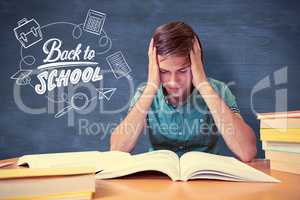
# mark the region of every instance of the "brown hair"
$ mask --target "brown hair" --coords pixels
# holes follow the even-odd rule
[[[179,21],[173,21],[175,22],[170,22],[166,24],[164,24],[156,28],[153,35],[154,43],[157,49],[157,54],[159,55],[168,57],[169,56],[189,56],[190,51],[192,48],[195,35],[198,40],[201,50],[201,59],[203,63],[203,49],[200,41],[198,36],[197,35],[190,26],[183,22]]]

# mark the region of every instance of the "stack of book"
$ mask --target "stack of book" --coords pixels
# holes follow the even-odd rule
[[[270,160],[271,165],[271,169],[300,174],[300,110],[296,111],[281,112],[271,113],[264,113],[258,114],[257,118],[260,120],[260,138],[262,141],[262,146],[265,153],[265,157]]]
[[[31,169],[27,168],[7,169],[0,169],[0,200],[31,200],[35,199],[42,200],[90,200],[95,190],[95,169],[87,167],[76,168],[49,168]]]

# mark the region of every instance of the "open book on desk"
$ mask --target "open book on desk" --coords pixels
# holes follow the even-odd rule
[[[95,151],[63,153],[28,155],[20,157],[18,161],[18,165],[28,164],[32,168],[66,167],[91,165],[97,169],[96,179],[107,179],[120,177],[144,171],[156,171],[161,172],[169,176],[174,181],[186,181],[192,179],[214,179],[230,181],[269,182],[280,182],[280,181],[266,174],[243,163],[232,157],[223,156],[200,152],[192,151],[186,153],[179,158],[174,152],[167,150],[158,150],[145,153],[133,155],[124,152],[116,151],[111,151],[101,152]]]

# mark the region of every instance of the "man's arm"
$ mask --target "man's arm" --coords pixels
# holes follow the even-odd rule
[[[222,135],[226,144],[242,161],[247,162],[252,160],[255,156],[257,152],[256,145],[256,139],[255,134],[251,127],[248,126],[239,113],[234,113],[228,106],[225,102],[213,88],[208,82],[203,82],[198,89],[205,101],[212,114],[214,120],[218,129]]]
[[[139,136],[143,129],[145,125],[146,116],[156,92],[153,88],[149,87],[146,86],[145,91],[144,89],[143,93],[132,109],[128,114],[124,120],[116,128],[113,132],[111,136],[110,145],[110,150],[117,150],[121,151],[130,152],[134,147],[137,141]]]
[[[130,152],[134,147],[142,130],[145,126],[146,117],[160,84],[159,75],[159,70],[157,62],[157,58],[156,49],[153,44],[153,39],[152,39],[149,47],[148,54],[149,58],[148,75],[148,81],[143,93],[138,100],[135,105],[122,122],[116,128],[113,132],[110,139],[110,150],[117,150],[121,151]]]
[[[252,160],[255,156],[257,152],[256,145],[256,139],[254,131],[247,124],[242,118],[240,114],[235,113],[229,108],[225,102],[213,88],[208,81],[206,76],[204,70],[203,64],[201,60],[201,52],[199,44],[197,38],[195,38],[193,48],[190,53],[191,65],[193,77],[193,84],[197,89],[205,101],[208,107],[212,114],[214,120],[218,129],[222,135],[226,144],[234,154],[238,156],[241,160],[246,162]]]

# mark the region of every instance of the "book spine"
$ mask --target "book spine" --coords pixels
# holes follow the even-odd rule
[[[300,129],[300,118],[287,118],[283,119],[262,119],[260,122],[260,128],[262,129],[267,128],[280,129],[295,128]]]
[[[282,142],[281,146],[280,144],[273,145],[271,142],[267,141],[263,141],[262,144],[262,146],[263,150],[268,151],[274,151],[285,152],[296,153],[300,153],[300,142],[297,146],[293,145],[298,143],[296,143]]]
[[[294,164],[283,162],[275,161],[271,160],[271,169],[276,170],[287,172],[291,173],[300,174],[300,165],[298,164]]]
[[[260,139],[263,141],[273,141],[290,142],[300,142],[300,129],[260,129]]]
[[[296,153],[281,152],[277,151],[265,151],[265,157],[273,161],[280,161],[289,163],[293,164],[297,164],[297,162],[300,166],[300,154]]]
[[[91,199],[93,194],[93,192],[73,192],[71,193],[51,194],[45,195],[39,195],[25,196],[7,197],[4,198],[0,197],[0,200],[46,200],[69,199],[77,199],[81,197],[81,199]]]
[[[293,135],[300,135],[300,129],[298,128],[286,128],[288,129],[282,128],[275,129],[271,128],[266,128],[268,129],[260,129],[261,134],[262,133],[275,134],[273,135],[278,134]]]
[[[276,118],[300,118],[300,110],[296,110],[296,111],[279,112],[267,113],[258,113],[257,116],[258,119]]]

